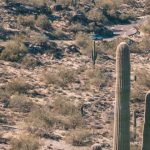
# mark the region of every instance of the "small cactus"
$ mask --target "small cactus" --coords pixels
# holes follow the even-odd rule
[[[136,111],[134,111],[133,114],[133,121],[134,133],[134,139],[136,142],[136,130],[137,126],[136,117]]]
[[[71,2],[73,7],[76,7],[77,3],[77,0],[72,0],[72,2]]]
[[[94,144],[93,146],[92,144],[91,150],[102,150],[101,145],[99,144]]]
[[[92,56],[93,66],[95,69],[96,58],[97,60],[97,54],[96,49],[95,42],[94,40],[93,45]]]
[[[145,111],[145,120],[144,124],[143,137],[143,141],[142,150],[150,150],[150,90],[146,95],[145,102],[146,100]]]
[[[116,56],[116,88],[115,97],[116,101],[115,105],[114,122],[114,137],[113,150],[130,150],[130,111],[129,107],[130,93],[130,53],[128,45],[124,42],[118,45],[120,46],[117,47]]]

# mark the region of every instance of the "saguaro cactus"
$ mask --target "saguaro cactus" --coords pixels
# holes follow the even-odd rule
[[[96,58],[97,60],[97,54],[96,50],[95,41],[93,41],[93,45],[92,56],[93,66],[95,69]]]
[[[133,122],[134,134],[134,139],[136,142],[136,130],[137,126],[136,117],[136,111],[134,111],[133,114]]]
[[[77,4],[77,0],[72,0],[71,5],[72,3],[72,6],[76,7]]]
[[[150,150],[150,91],[149,91],[146,96],[145,101],[146,101],[145,112],[145,120],[144,124],[143,137],[143,141],[142,150]]]
[[[114,119],[115,117],[114,126],[114,137],[113,150],[130,150],[130,111],[129,107],[130,93],[130,53],[128,45],[126,43],[122,42],[122,43],[118,45],[116,53],[116,88],[115,97],[116,101],[115,106],[115,110]]]

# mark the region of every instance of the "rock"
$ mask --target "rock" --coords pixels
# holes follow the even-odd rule
[[[77,23],[81,23],[83,25],[87,25],[89,21],[88,18],[82,13],[80,12],[74,15],[73,16],[70,21],[70,22]]]
[[[66,52],[71,53],[80,53],[79,48],[78,46],[77,48],[77,46],[73,44],[74,45],[69,45],[65,50]]]
[[[97,143],[91,146],[91,150],[102,150],[101,145]]]

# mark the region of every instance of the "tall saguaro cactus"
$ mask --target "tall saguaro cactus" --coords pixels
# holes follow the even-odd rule
[[[142,150],[150,150],[150,91],[149,91],[146,96],[145,101],[146,101],[145,112],[145,120],[144,124],[143,137],[143,141]]]
[[[116,101],[115,106],[115,110],[114,119],[115,117],[114,126],[114,137],[113,150],[130,150],[130,110],[129,106],[130,94],[130,53],[128,45],[125,43],[123,42],[118,45],[116,53],[116,88],[115,97]]]

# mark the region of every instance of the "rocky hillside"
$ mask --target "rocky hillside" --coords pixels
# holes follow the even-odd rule
[[[131,0],[117,1],[82,1],[69,1],[30,0],[0,0],[0,99],[0,150],[46,150],[50,149],[57,150],[90,150],[93,143],[99,143],[103,150],[112,150],[114,117],[115,91],[115,83],[116,77],[115,68],[116,60],[115,55],[117,46],[120,42],[124,41],[128,43],[130,48],[131,56],[130,60],[131,64],[131,95],[130,104],[131,150],[139,150],[142,144],[143,124],[144,117],[145,93],[150,89],[150,42],[149,9],[150,5],[148,1],[137,1]],[[93,40],[95,40],[95,45],[97,56],[95,67],[93,64],[91,56],[93,47]],[[137,127],[136,128],[136,139],[134,135],[133,120],[134,112],[136,112]]]

